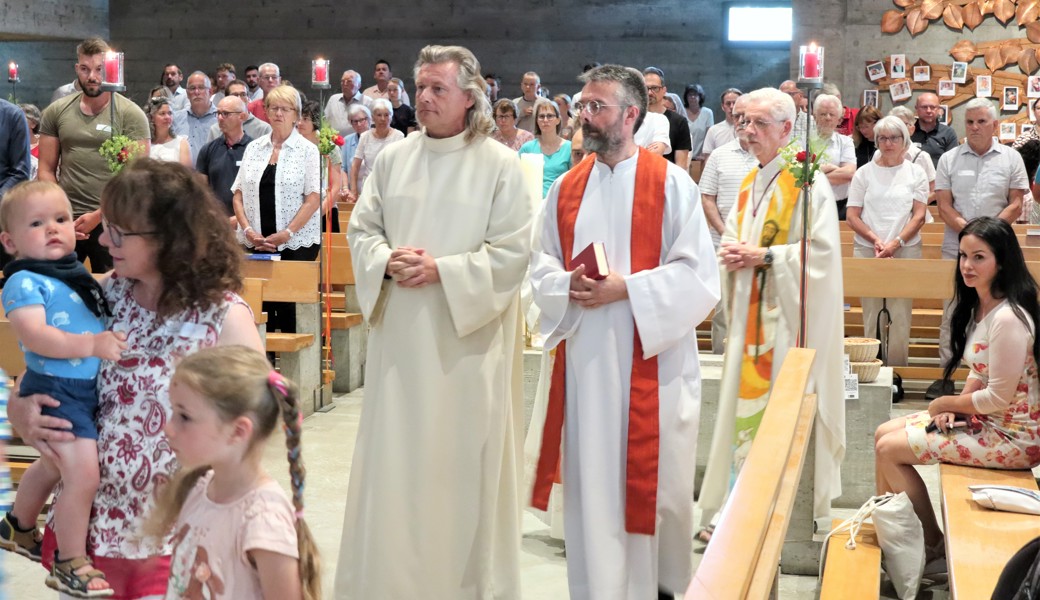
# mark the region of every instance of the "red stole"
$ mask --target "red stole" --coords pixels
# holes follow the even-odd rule
[[[659,454],[659,386],[657,357],[645,359],[637,327],[634,334],[627,449],[625,526],[629,533],[651,535],[655,534]],[[667,165],[665,158],[640,149],[637,160],[631,228],[631,273],[654,268],[660,265]],[[566,379],[566,341],[557,345],[541,449],[533,488],[532,505],[542,510],[547,509],[552,485],[560,470],[560,455],[565,407]],[[590,154],[569,172],[562,182],[558,196],[557,219],[565,270],[571,271],[575,223],[587,183],[595,161],[595,154]]]

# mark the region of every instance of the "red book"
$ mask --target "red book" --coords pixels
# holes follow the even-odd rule
[[[577,268],[577,266],[583,264],[586,268],[585,276],[595,280],[602,280],[606,278],[609,273],[604,244],[603,242],[593,242],[572,259],[571,264],[573,268]]]

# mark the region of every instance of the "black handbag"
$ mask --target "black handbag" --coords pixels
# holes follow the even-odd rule
[[[992,600],[1035,600],[1040,599],[1040,536],[1029,542],[1011,558],[1000,575],[992,596]]]

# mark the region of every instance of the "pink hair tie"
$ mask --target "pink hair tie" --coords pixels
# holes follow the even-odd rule
[[[289,394],[284,377],[276,371],[272,369],[268,375],[268,384],[280,392],[284,396],[288,396]]]
[[[295,512],[295,519],[298,521],[303,520],[304,516],[304,511],[305,510],[301,509]]]

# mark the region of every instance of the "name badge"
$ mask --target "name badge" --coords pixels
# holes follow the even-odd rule
[[[960,170],[957,172],[957,176],[970,177],[975,177],[976,175],[975,171],[973,170]]]
[[[95,128],[99,131],[107,132],[111,132],[111,127],[110,125],[102,124],[97,124]]]

